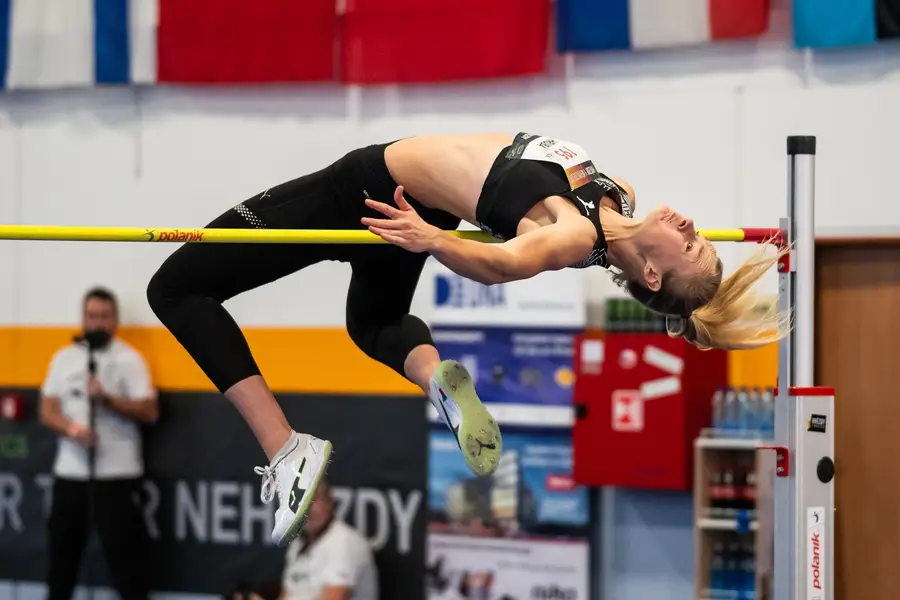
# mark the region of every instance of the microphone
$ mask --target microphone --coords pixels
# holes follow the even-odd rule
[[[96,364],[93,351],[106,347],[109,343],[111,339],[110,333],[103,330],[87,330],[81,334],[74,336],[73,340],[77,343],[86,343],[89,351],[89,371],[91,375],[96,375]]]
[[[99,340],[95,338],[97,337],[92,335],[93,332],[87,332],[73,337],[73,341],[78,344],[83,344],[87,342],[89,359],[88,360],[88,368],[90,376],[95,376],[97,370],[96,361],[93,352],[97,347],[97,343]]]

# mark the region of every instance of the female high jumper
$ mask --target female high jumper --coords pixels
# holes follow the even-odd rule
[[[782,338],[789,326],[787,318],[772,311],[759,314],[751,287],[780,257],[760,252],[723,280],[723,267],[712,244],[697,234],[693,221],[662,205],[641,220],[633,219],[634,191],[625,181],[602,174],[580,146],[563,140],[530,134],[422,135],[356,149],[321,170],[278,185],[232,207],[209,224],[208,228],[334,229],[368,229],[390,244],[364,245],[298,244],[184,244],[168,257],[150,281],[146,295],[154,312],[210,379],[244,417],[270,461],[255,471],[263,477],[261,497],[267,503],[279,494],[272,540],[282,546],[295,537],[331,455],[332,443],[292,429],[259,370],[241,330],[221,304],[228,299],[327,259],[350,263],[352,270],[346,305],[347,332],[361,350],[422,388],[453,432],[470,470],[486,476],[497,468],[502,446],[498,425],[476,395],[470,374],[457,361],[441,360],[427,325],[408,311],[426,259],[431,256],[461,276],[488,285],[527,279],[545,271],[596,266],[612,270],[614,280],[636,299],[667,318],[668,332],[702,348],[741,349],[758,347]],[[450,235],[464,220],[505,241],[491,245]]]

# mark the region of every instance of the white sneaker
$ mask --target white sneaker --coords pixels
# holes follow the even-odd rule
[[[280,546],[285,546],[298,535],[305,521],[306,514],[320,482],[328,466],[332,452],[332,443],[308,435],[308,443],[302,448],[302,438],[294,431],[287,442],[267,467],[254,467],[255,472],[263,477],[260,499],[267,504],[272,501],[276,493],[278,497],[278,507],[275,514],[275,526],[271,536],[272,541]]]
[[[475,390],[471,375],[461,363],[453,360],[446,360],[441,362],[431,381],[430,399],[438,412],[455,436],[467,465],[476,475],[483,476],[490,475],[497,469],[502,451],[502,439],[499,427],[492,415],[482,403]]]

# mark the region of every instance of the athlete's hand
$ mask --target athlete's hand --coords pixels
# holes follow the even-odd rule
[[[370,199],[366,199],[365,204],[389,218],[381,219],[364,217],[360,220],[369,230],[388,242],[412,252],[418,253],[430,250],[442,231],[438,228],[425,222],[409,204],[403,196],[403,186],[397,186],[394,195],[394,200],[396,207]]]

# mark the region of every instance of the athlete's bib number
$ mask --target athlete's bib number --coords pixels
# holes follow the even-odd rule
[[[562,167],[572,190],[576,190],[592,182],[596,182],[607,193],[615,192],[620,198],[621,213],[629,219],[632,215],[629,197],[625,194],[620,192],[614,182],[597,171],[587,152],[576,144],[566,141],[532,134],[520,133],[516,137],[507,155],[508,159],[527,159],[555,163]]]
[[[570,160],[577,157],[577,153],[573,151],[566,147],[559,147],[553,153],[559,156],[566,160]]]
[[[571,189],[574,190],[590,182],[598,174],[586,151],[577,145],[566,141],[543,137],[538,137],[530,141],[521,153],[521,158],[553,162],[563,167],[570,184]]]

